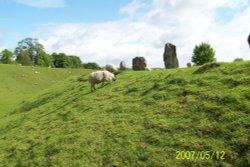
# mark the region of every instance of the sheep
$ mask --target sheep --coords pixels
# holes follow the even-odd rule
[[[109,64],[105,66],[105,70],[106,70],[114,74],[117,70],[116,66],[112,64]]]
[[[88,80],[91,86],[91,91],[96,90],[95,85],[96,84],[101,83],[102,81],[102,86],[104,86],[104,82],[107,81],[111,81],[111,80],[115,81],[116,79],[115,75],[112,73],[108,71],[104,70],[105,71],[98,71],[90,73]]]

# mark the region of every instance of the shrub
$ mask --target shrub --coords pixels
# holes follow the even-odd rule
[[[243,61],[243,59],[241,58],[236,58],[233,62]]]
[[[90,62],[88,63],[84,63],[83,66],[85,69],[97,69],[98,70],[102,68],[96,63],[94,62]]]

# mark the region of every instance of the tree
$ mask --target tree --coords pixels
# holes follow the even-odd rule
[[[101,69],[101,68],[97,63],[93,62],[88,62],[90,63],[84,63],[83,66],[84,68],[89,69]]]
[[[53,53],[52,55],[53,59],[53,63],[56,68],[65,68],[69,67],[69,62],[66,54],[65,53],[61,53],[57,54],[58,53]]]
[[[4,49],[0,54],[0,63],[9,64],[11,64],[13,62],[12,58],[13,60],[14,54],[12,52],[7,49]]]
[[[70,56],[68,57],[69,65],[71,68],[78,68],[82,67],[82,63],[80,58],[77,56]]]
[[[36,65],[46,67],[54,65],[52,63],[52,57],[44,52],[42,52],[37,55],[39,56],[36,56],[35,61],[35,63]]]
[[[28,54],[29,58],[30,57],[32,65],[36,65],[36,57],[40,55],[41,54],[43,54],[44,50],[44,46],[38,42],[38,39],[28,38],[26,38],[18,42],[18,46],[15,49],[15,55],[17,56],[25,51],[26,51],[25,54]]]
[[[50,56],[52,56],[53,62],[54,67],[59,68],[78,68],[82,67],[81,61],[79,57],[77,56],[68,56],[64,53],[54,53]]]
[[[213,62],[215,59],[215,53],[214,49],[209,45],[211,44],[205,43],[201,43],[201,44],[197,46],[197,44],[195,47],[193,51],[192,62],[196,65],[201,65],[209,62]]]
[[[16,58],[16,62],[26,66],[32,65],[31,59],[27,50],[25,51],[23,51],[18,54]]]

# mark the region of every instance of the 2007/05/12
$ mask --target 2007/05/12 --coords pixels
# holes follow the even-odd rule
[[[196,159],[207,160],[211,159],[224,160],[225,158],[224,159],[225,153],[225,151],[176,151],[176,160],[192,160]]]

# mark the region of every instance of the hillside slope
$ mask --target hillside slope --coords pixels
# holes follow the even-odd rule
[[[89,73],[90,70],[80,69],[64,69],[48,68],[34,67],[24,66],[12,65],[0,64],[0,116],[14,109],[12,107],[17,107],[20,103],[28,99],[34,98],[35,95],[42,90],[70,76],[75,76],[80,75],[84,73]]]
[[[250,133],[249,129],[250,125],[250,61],[233,63],[214,63],[187,69],[145,71],[127,71],[117,75],[117,81],[106,85],[91,94],[87,76],[79,77],[72,77],[51,87],[37,97],[33,99],[0,120],[0,161],[3,166],[92,166],[150,166],[154,167],[161,166],[248,166],[250,161]],[[208,160],[199,158],[187,160],[176,160],[176,151],[185,151],[220,151],[219,157]]]

